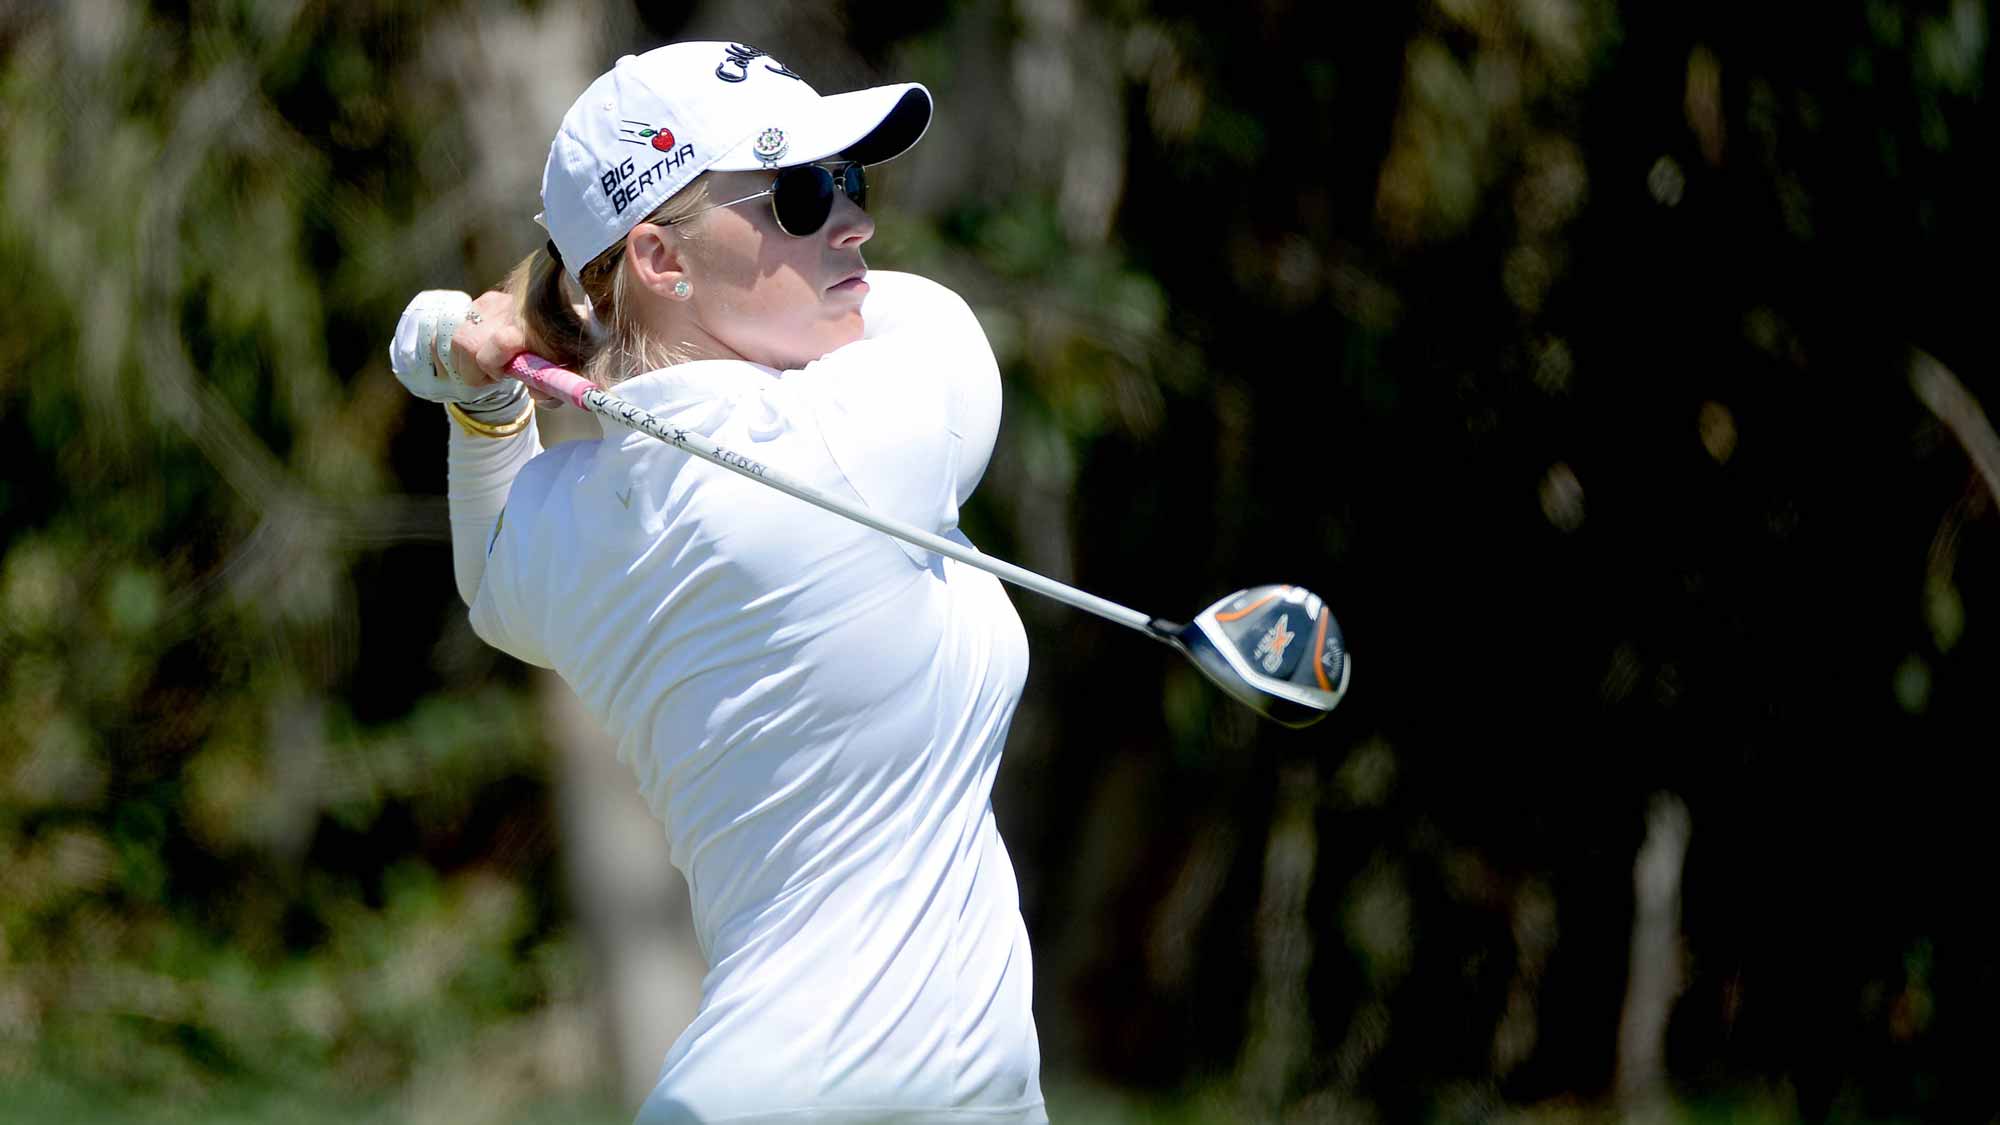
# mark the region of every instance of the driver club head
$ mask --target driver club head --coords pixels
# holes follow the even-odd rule
[[[1185,625],[1158,624],[1159,633],[1190,656],[1196,665],[1225,692],[1264,716],[1289,727],[1302,728],[1322,719],[1339,704],[1349,684],[1350,666],[1341,630],[1321,598],[1300,586],[1268,585],[1238,591],[1214,603]]]

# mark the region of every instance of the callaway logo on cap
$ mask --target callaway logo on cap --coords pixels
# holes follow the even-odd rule
[[[632,227],[704,171],[746,171],[810,163],[836,157],[873,165],[893,158],[913,146],[928,128],[933,106],[927,89],[916,83],[888,85],[822,97],[796,73],[757,49],[733,42],[677,43],[623,59],[589,86],[566,113],[550,149],[542,186],[543,222],[572,276],[627,234]]]

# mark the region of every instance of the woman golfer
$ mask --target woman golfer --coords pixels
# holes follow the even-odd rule
[[[1013,872],[990,810],[989,793],[1027,667],[1024,633],[997,579],[822,511],[607,420],[602,439],[539,449],[533,405],[520,383],[500,377],[511,357],[528,349],[617,389],[621,397],[824,490],[949,537],[992,452],[1000,405],[996,364],[976,320],[956,295],[917,276],[866,272],[866,169],[912,147],[931,120],[929,92],[907,83],[824,97],[770,56],[735,43],[681,43],[624,59],[589,86],[566,114],[549,153],[541,195],[550,245],[517,269],[509,293],[420,295],[403,316],[391,352],[399,379],[450,413],[449,491],[457,581],[480,637],[523,660],[559,671],[613,738],[667,832],[709,966],[698,1014],[668,1054],[639,1122],[1044,1122],[1028,948]]]

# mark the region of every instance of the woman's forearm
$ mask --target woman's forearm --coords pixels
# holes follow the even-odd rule
[[[516,473],[541,450],[537,427],[531,418],[525,429],[509,438],[476,437],[448,420],[449,437],[447,490],[455,576],[460,596],[469,607],[473,602],[483,576],[488,550]]]

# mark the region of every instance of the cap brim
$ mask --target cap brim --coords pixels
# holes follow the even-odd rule
[[[774,120],[769,125],[783,130],[787,147],[775,162],[767,162],[756,154],[757,136],[749,137],[708,166],[713,171],[742,171],[811,163],[837,156],[864,164],[879,164],[896,157],[915,145],[928,129],[932,116],[932,100],[925,86],[909,83],[877,87],[822,97],[812,104],[784,112],[785,120]]]

